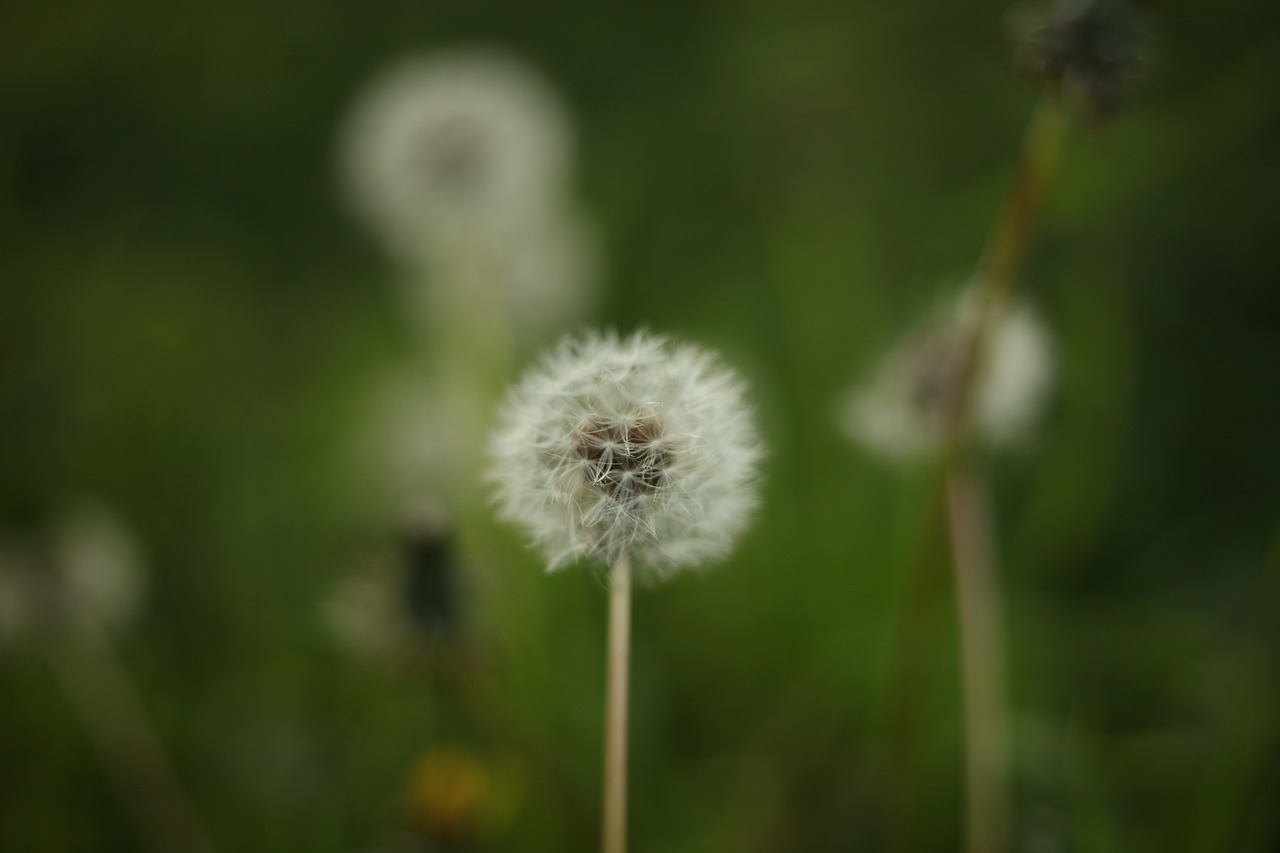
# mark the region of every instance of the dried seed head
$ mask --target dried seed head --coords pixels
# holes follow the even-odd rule
[[[1050,86],[1067,101],[1079,107],[1095,122],[1113,116],[1123,104],[1146,64],[1148,35],[1143,7],[1153,5],[1135,0],[1059,0],[1049,10],[1041,12],[1022,10],[1014,17],[1012,25],[1018,44],[1017,62],[1026,70]]]
[[[757,502],[757,471],[761,450],[740,380],[708,353],[641,333],[622,340],[613,334],[570,337],[511,391],[500,412],[500,424],[491,441],[491,475],[501,516],[525,528],[554,570],[587,555],[611,564],[625,553],[653,575],[723,556],[732,546]]]

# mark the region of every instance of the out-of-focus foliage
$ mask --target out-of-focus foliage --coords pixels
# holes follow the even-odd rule
[[[750,2],[613,7],[607,4],[230,2],[203,5],[64,2],[6,5],[0,20],[0,522],[5,538],[38,537],[67,503],[87,494],[127,521],[148,559],[148,600],[132,626],[114,635],[124,664],[191,795],[225,851],[376,850],[446,814],[452,841],[517,852],[594,848],[602,721],[604,594],[591,570],[544,576],[535,555],[475,506],[456,517],[460,644],[386,659],[341,646],[324,606],[344,578],[395,548],[399,514],[355,485],[347,458],[371,386],[421,345],[421,327],[400,314],[395,269],[341,206],[335,175],[337,132],[352,97],[383,63],[403,54],[461,43],[498,44],[534,62],[563,94],[578,127],[577,191],[605,241],[600,323],[670,332],[718,348],[751,382],[770,450],[763,512],[728,564],[638,594],[634,625],[631,825],[638,851],[956,849],[961,821],[959,707],[949,585],[926,464],[902,472],[846,444],[836,427],[837,400],[901,334],[974,269],[1036,95],[1003,42],[1005,4]],[[1280,401],[1280,242],[1280,25],[1269,2],[1170,4],[1157,24],[1145,83],[1105,128],[1071,131],[1019,292],[1040,310],[1059,345],[1058,390],[1035,443],[991,462],[1008,627],[1019,850],[1268,850],[1280,842]],[[0,850],[137,850],[136,832],[38,649],[0,647]],[[909,621],[906,594],[918,566],[929,580],[922,610]],[[907,644],[920,649],[914,690],[896,693]]]

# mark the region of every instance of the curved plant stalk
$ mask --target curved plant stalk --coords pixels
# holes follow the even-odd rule
[[[965,784],[967,849],[973,853],[993,853],[1007,848],[1010,834],[1007,758],[1009,735],[1003,673],[1004,656],[997,568],[993,547],[991,518],[986,496],[976,475],[957,463],[946,475],[948,525],[954,567],[966,752]]]
[[[959,386],[949,426],[944,465],[947,520],[952,549],[964,711],[966,833],[969,853],[999,853],[1007,848],[1011,834],[1009,826],[1007,747],[1009,739],[1003,672],[1005,658],[998,579],[994,550],[994,527],[981,486],[965,462],[966,439],[975,378],[980,375],[991,328],[998,322],[1016,282],[1058,153],[1067,118],[1066,108],[1055,98],[1047,96],[1040,101],[1030,121],[1016,167],[1014,179],[991,232],[978,271],[979,286],[977,315],[959,374]]]
[[[964,701],[965,784],[967,849],[972,853],[992,853],[1005,849],[1009,836],[1005,745],[1008,740],[1003,683],[1004,642],[1000,625],[999,588],[992,544],[996,537],[979,483],[966,464],[969,417],[976,375],[980,373],[990,332],[1013,292],[1056,160],[1069,112],[1053,94],[1043,96],[1028,123],[1011,185],[989,234],[978,266],[976,315],[959,370],[943,451],[941,491],[924,521],[929,532],[943,519],[952,550]],[[918,640],[935,585],[929,582],[933,549],[921,545],[909,591],[903,649],[897,662],[889,701],[895,731],[901,734],[924,670],[918,659],[924,653]],[[886,793],[890,841],[896,848],[909,849],[904,787],[898,773],[892,773]],[[893,758],[903,759],[900,746]]]
[[[1065,106],[1055,98],[1045,95],[1036,107],[1026,131],[1010,189],[989,235],[977,272],[977,312],[959,374],[957,391],[949,425],[945,456],[948,465],[963,451],[976,376],[980,373],[990,329],[1004,309],[1015,286],[1058,154],[1068,115]]]
[[[84,625],[75,638],[52,646],[49,651],[50,663],[97,756],[108,779],[134,823],[145,847],[159,853],[180,850],[195,853],[214,853],[217,848],[210,833],[180,779],[127,674],[99,626]]]

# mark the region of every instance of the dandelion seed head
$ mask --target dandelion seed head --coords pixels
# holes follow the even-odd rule
[[[70,506],[47,530],[37,537],[7,536],[0,546],[0,643],[39,639],[45,635],[77,631],[100,624],[120,628],[134,618],[143,597],[145,580],[138,548],[132,536],[110,512],[94,503],[83,502]]]
[[[428,253],[482,235],[504,234],[531,214],[552,207],[563,193],[571,157],[571,140],[567,114],[557,96],[533,67],[496,49],[456,49],[403,59],[375,78],[357,101],[345,129],[341,149],[344,180],[352,206],[397,256],[417,264]]]
[[[1026,304],[1011,308],[997,325],[982,378],[975,390],[975,404],[978,427],[989,442],[1001,445],[1015,445],[1029,434],[1043,408],[1052,382],[1054,366],[1053,346],[1047,329]]]
[[[911,334],[885,358],[868,382],[854,390],[846,399],[841,412],[841,425],[848,435],[872,451],[894,459],[922,455],[940,450],[960,401],[964,361],[969,355],[971,331],[977,319],[976,302],[971,292]],[[1018,305],[1001,310],[987,329],[988,339],[979,371],[973,379],[971,414],[974,434],[993,445],[1012,445],[1025,437],[1042,407],[1052,376],[1052,349],[1048,334],[1028,306]]]
[[[623,339],[614,334],[570,336],[515,386],[500,409],[499,424],[491,440],[491,478],[500,515],[526,530],[553,570],[587,556],[611,565],[626,554],[653,577],[725,556],[743,530],[758,501],[758,466],[762,451],[741,380],[709,353],[691,345],[679,345],[642,332]]]
[[[56,564],[62,567],[70,608],[75,614],[92,613],[108,624],[117,625],[126,623],[134,616],[142,599],[144,578],[141,569],[141,561],[135,541],[113,516],[101,507],[85,504],[72,508],[62,520],[59,528],[55,556]]]

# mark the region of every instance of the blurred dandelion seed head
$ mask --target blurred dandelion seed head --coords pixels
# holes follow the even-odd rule
[[[410,646],[409,631],[400,615],[400,608],[394,576],[383,566],[375,566],[364,572],[342,578],[322,604],[322,619],[335,638],[345,648],[365,657],[381,662],[392,662]]]
[[[872,451],[893,459],[923,455],[940,450],[958,406],[964,362],[968,356],[972,329],[977,320],[977,304],[971,291],[916,331],[888,354],[870,379],[847,397],[841,409],[841,425],[848,436]],[[1041,408],[1052,377],[1053,355],[1048,333],[1028,306],[1018,305],[1001,309],[989,327],[983,360],[973,380],[971,414],[975,434],[994,445],[1013,445],[1025,437]]]
[[[521,221],[552,206],[563,194],[571,160],[571,136],[567,113],[556,94],[532,67],[496,49],[458,49],[404,59],[379,74],[359,97],[345,128],[341,148],[342,166],[350,203],[397,256],[417,262],[425,253],[472,239],[477,234],[504,234]]]
[[[1028,305],[1011,306],[996,323],[981,376],[975,391],[975,404],[978,429],[989,442],[1002,445],[1015,445],[1029,434],[1044,406],[1052,383],[1054,368],[1053,344],[1048,331]]]
[[[360,96],[347,121],[340,146],[342,178],[351,207],[396,260],[413,273],[404,293],[410,314],[436,332],[441,322],[456,330],[465,322],[480,325],[461,334],[493,335],[493,322],[504,326],[519,343],[530,343],[584,316],[592,306],[601,263],[594,233],[571,200],[572,135],[568,111],[552,88],[532,67],[498,49],[455,49],[404,59],[375,78]]]
[[[119,625],[128,622],[136,612],[143,596],[143,578],[140,559],[135,541],[113,516],[101,507],[83,503],[71,509],[61,522],[56,540],[55,561],[63,570],[67,593],[76,600],[69,602],[72,613],[93,613],[108,624]]]
[[[491,440],[491,478],[500,515],[526,530],[553,570],[587,556],[610,565],[627,554],[653,577],[727,555],[758,502],[758,464],[763,452],[741,380],[707,351],[640,332],[624,339],[614,334],[570,336],[512,390],[500,410],[499,425]]]
[[[136,614],[144,594],[144,577],[137,543],[114,516],[103,507],[83,501],[70,506],[39,538],[27,542],[14,537],[0,546],[0,642],[36,638],[42,635],[82,630],[100,624],[118,628],[127,624]]]

